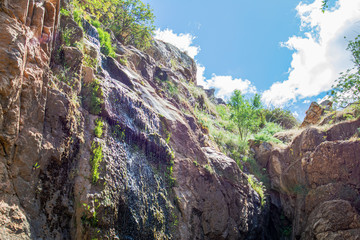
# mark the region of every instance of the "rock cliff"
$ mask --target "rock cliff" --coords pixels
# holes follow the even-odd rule
[[[0,3],[0,84],[0,239],[266,239],[266,216],[258,194],[251,188],[247,177],[233,160],[220,153],[204,134],[193,113],[195,104],[204,102],[204,97],[193,93],[196,71],[195,61],[170,44],[155,40],[146,53],[130,46],[124,46],[117,42],[116,57],[109,57],[101,53],[97,29],[83,19],[81,26],[70,16],[60,15],[60,9],[66,6],[66,1],[54,0],[5,0]],[[325,205],[323,211],[332,206]]]
[[[320,239],[324,240],[335,239],[359,239],[360,233],[360,196],[359,192],[360,182],[360,142],[359,138],[360,118],[353,120],[344,121],[335,125],[329,125],[321,126],[313,125],[301,130],[297,134],[289,133],[291,141],[285,146],[277,146],[267,143],[257,143],[252,145],[258,163],[267,170],[271,185],[269,191],[272,213],[271,222],[280,223],[281,218],[286,218],[292,222],[292,227],[285,229],[278,228],[277,232],[287,230],[289,239]],[[279,134],[283,137],[287,133]]]

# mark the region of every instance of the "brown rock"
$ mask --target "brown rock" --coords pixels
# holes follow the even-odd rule
[[[45,14],[45,8],[40,3],[36,3],[34,6],[33,14],[30,27],[34,34],[34,37],[38,39],[40,39],[42,33],[44,20]]]
[[[306,114],[305,118],[303,122],[300,126],[300,128],[306,127],[310,125],[313,125],[318,123],[324,111],[324,110],[320,105],[315,102],[312,102],[309,108],[306,112]]]
[[[311,189],[306,197],[306,205],[305,203],[307,213],[309,213],[316,207],[323,202],[340,199],[349,201],[350,202],[356,202],[358,195],[357,191],[355,189],[348,185],[340,182],[341,183],[328,183],[330,184],[320,186],[314,189]]]
[[[92,82],[93,82],[94,78],[94,70],[90,67],[83,67],[82,70],[83,75],[83,79],[82,80],[84,84],[88,84]]]
[[[29,1],[27,0],[4,0],[4,7],[9,11],[23,23],[25,23],[27,14],[28,12]]]
[[[339,181],[360,187],[360,141],[354,141],[344,142],[338,141],[340,142],[325,142],[319,145],[311,155],[308,163],[305,167],[305,171],[310,185],[314,187],[332,182],[337,182]]]
[[[355,229],[360,229],[360,217],[356,210],[351,206],[350,202],[343,200],[333,200],[331,201],[327,201],[319,205],[310,215],[308,221],[308,226],[305,232],[302,237],[302,239],[325,239],[324,236],[329,235],[343,237],[342,240],[349,233],[344,230]],[[341,239],[339,238],[327,238],[330,239]],[[328,232],[333,232],[332,234]]]

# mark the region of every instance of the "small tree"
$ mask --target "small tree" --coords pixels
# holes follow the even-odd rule
[[[334,101],[340,104],[340,106],[344,107],[350,103],[355,102],[360,102],[360,34],[353,41],[349,41],[348,45],[347,50],[351,51],[353,59],[354,64],[354,68],[348,69],[345,73],[341,73],[339,78],[336,80],[336,84],[332,86],[333,88],[330,92],[332,96]]]
[[[257,131],[263,122],[262,111],[262,105],[260,99],[261,98],[259,94],[256,94],[253,98],[249,100],[245,99],[240,90],[235,90],[232,96],[231,96],[229,104],[231,108],[231,118],[236,124],[239,131],[239,136],[242,141],[247,137],[249,133]]]

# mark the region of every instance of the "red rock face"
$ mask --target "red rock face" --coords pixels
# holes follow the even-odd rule
[[[1,152],[0,156],[1,174],[0,202],[1,208],[0,215],[1,221],[6,223],[1,225],[0,239],[26,239],[31,237],[31,227],[28,221],[29,217],[35,215],[39,208],[34,201],[36,191],[33,183],[36,179],[33,166],[38,160],[42,147],[45,105],[47,90],[47,81],[46,74],[50,59],[50,50],[55,24],[55,19],[57,15],[55,8],[57,3],[46,2],[45,4],[35,3],[27,0],[9,1],[4,0],[0,12],[0,26],[1,30],[0,39],[0,117],[0,132]],[[46,41],[42,40],[46,34]]]
[[[357,136],[360,125],[360,119],[344,122],[334,125],[329,130],[321,130],[314,127],[303,130],[287,147],[282,149],[254,147],[261,164],[267,166],[273,189],[281,194],[272,196],[272,203],[280,204],[285,213],[293,222],[293,236],[302,239],[357,239],[360,229],[358,221],[360,207],[359,203],[360,165],[360,142]]]
[[[194,60],[170,44],[157,41],[144,53],[130,46],[125,47],[118,43],[117,53],[128,55],[128,64],[119,63],[123,56],[118,54],[115,59],[101,55],[95,28],[83,31],[71,17],[59,17],[59,0],[42,1],[26,0],[11,1],[5,0],[0,5],[0,144],[0,239],[115,239],[120,238],[149,239],[254,239],[264,235],[265,225],[259,196],[248,184],[246,175],[240,170],[235,161],[218,152],[203,133],[192,112],[196,100],[186,87],[186,83],[196,81],[196,65]],[[97,183],[92,182],[93,143],[102,146],[103,159],[98,170],[100,176]],[[71,46],[64,46],[57,27],[74,31],[69,41]],[[91,97],[96,94],[102,99],[99,113],[91,114]],[[94,137],[95,120],[101,117],[104,122],[103,137]],[[162,89],[168,81],[174,84],[182,94],[168,94]],[[96,66],[84,67],[84,53],[92,57]],[[74,46],[77,41],[84,41],[84,49]],[[97,81],[99,86],[91,93],[91,84]],[[169,177],[176,179],[176,183],[169,183]],[[160,84],[155,82],[157,77],[162,77]],[[79,96],[84,97],[82,102],[77,101]]]

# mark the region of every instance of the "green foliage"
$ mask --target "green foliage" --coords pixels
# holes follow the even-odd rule
[[[290,129],[298,125],[299,124],[297,120],[289,110],[285,110],[281,108],[275,108],[271,109],[266,109],[262,112],[265,116],[265,120],[268,122],[272,122],[280,125],[284,128],[286,129]]]
[[[353,60],[354,66],[353,68],[349,69],[345,72],[340,73],[340,77],[336,80],[336,84],[332,86],[334,87],[330,92],[333,99],[336,103],[342,107],[344,107],[350,103],[355,102],[360,102],[360,34],[354,40],[349,41],[347,49],[352,53]]]
[[[103,28],[99,27],[97,28],[99,35],[99,37],[101,48],[100,47],[101,52],[107,56],[115,57],[116,55],[114,49],[114,47],[112,46],[110,34],[102,29]]]
[[[72,29],[69,29],[68,28],[64,29],[61,33],[61,37],[62,41],[65,46],[72,46],[71,41],[70,41],[71,39],[71,35],[72,37],[73,33]]]
[[[114,136],[122,141],[125,141],[126,134],[125,133],[125,129],[122,129],[119,124],[116,125],[113,127],[114,131],[113,129],[113,134]]]
[[[178,88],[177,88],[176,84],[168,80],[167,82],[166,80],[166,85],[167,91],[171,97],[173,97],[179,94]]]
[[[89,55],[85,53],[83,56],[84,56],[83,61],[84,66],[91,67],[89,68],[96,69],[97,63],[98,65],[98,60],[95,58],[93,58]]]
[[[173,172],[173,168],[174,162],[172,161],[170,161],[170,163],[165,174],[166,179],[169,187],[171,188],[175,186],[176,182],[176,178],[174,176]]]
[[[289,237],[291,236],[292,230],[292,226],[288,226],[283,228],[281,234],[282,232],[282,236]]]
[[[265,188],[263,184],[256,179],[255,178],[253,175],[248,175],[248,181],[253,189],[258,193],[261,200],[261,206],[264,206],[266,202],[265,192]]]
[[[325,11],[328,7],[328,0],[324,0],[322,1],[322,5],[321,9],[324,14]]]
[[[90,161],[91,166],[91,170],[92,178],[93,183],[96,183],[98,181],[100,173],[99,172],[100,163],[102,162],[103,158],[103,154],[102,145],[99,143],[97,143],[93,142],[91,148],[92,153],[92,157]]]
[[[239,164],[241,167],[243,163],[244,164],[249,172],[255,176],[256,178],[257,179],[265,185],[263,186],[269,186],[269,179],[266,173],[266,169],[265,168],[261,168],[253,156],[249,155],[248,156],[244,156],[242,159],[242,164]]]
[[[213,168],[208,164],[206,164],[205,163],[204,168],[208,173],[213,174],[214,172]]]
[[[97,79],[93,79],[95,80],[91,83],[89,85],[91,91],[90,94],[90,111],[91,113],[96,115],[100,114],[102,110],[101,106],[103,102],[102,96],[103,94],[101,89],[99,80]]]
[[[98,221],[96,209],[100,206],[100,202],[97,206],[96,205],[92,211],[91,207],[88,204],[84,203],[83,204],[83,205],[88,213],[83,215],[81,218],[83,224],[91,227],[96,228],[98,224]],[[99,200],[95,199],[95,203],[99,202],[97,201]],[[89,215],[91,216],[86,216]]]
[[[144,48],[150,45],[151,37],[155,28],[153,27],[154,20],[154,16],[150,7],[149,4],[146,5],[139,0],[84,0],[82,1],[74,1],[74,5],[76,9],[80,9],[87,20],[93,17],[100,22],[107,29],[111,30],[119,41],[126,45],[130,44],[140,48]]]
[[[121,57],[120,57],[117,59],[120,64],[124,66],[127,66],[127,62],[128,64],[127,59],[127,58],[123,56]],[[143,82],[142,80],[142,85],[144,85]]]
[[[97,118],[95,121],[95,124],[94,133],[96,137],[101,138],[103,133],[103,129],[104,123],[102,119],[101,118]]]
[[[254,136],[255,141],[260,142],[260,141],[265,142],[282,143],[280,140],[272,136],[278,132],[283,131],[282,127],[275,123],[269,122],[267,123],[266,123],[264,128],[263,128],[257,133]]]
[[[235,90],[231,98],[229,103],[231,111],[231,118],[237,126],[239,133],[240,140],[246,139],[249,133],[256,132],[264,122],[264,120],[261,112],[262,108],[260,100],[260,95],[256,94],[252,99],[245,99],[240,90]]]
[[[68,9],[61,8],[60,10],[60,14],[63,16],[70,16],[71,15],[70,11],[66,10]]]

